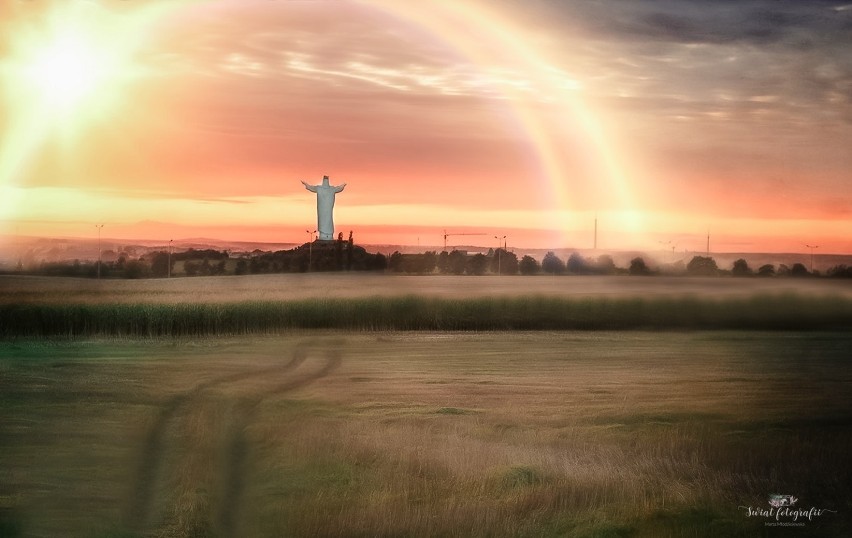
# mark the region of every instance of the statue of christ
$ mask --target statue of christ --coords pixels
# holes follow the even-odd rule
[[[325,175],[320,185],[310,185],[303,181],[302,182],[306,189],[317,194],[317,217],[319,237],[320,240],[333,240],[334,237],[333,210],[336,194],[343,191],[346,185],[333,186],[329,184],[329,177]]]

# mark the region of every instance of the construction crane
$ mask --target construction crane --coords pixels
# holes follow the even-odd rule
[[[444,237],[444,251],[448,250],[447,249],[447,238],[451,236],[460,236],[483,235],[489,235],[485,233],[448,233],[444,229],[443,239]]]

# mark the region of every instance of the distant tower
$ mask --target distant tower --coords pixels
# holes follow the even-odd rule
[[[596,251],[597,249],[597,217],[595,214],[594,225],[594,238],[593,247]]]

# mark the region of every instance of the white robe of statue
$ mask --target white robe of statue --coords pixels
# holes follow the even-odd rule
[[[303,181],[302,182],[306,189],[317,194],[317,228],[320,240],[334,240],[333,210],[336,194],[343,191],[346,184],[335,186],[330,185],[328,176],[323,176],[322,184],[318,185],[310,185]]]

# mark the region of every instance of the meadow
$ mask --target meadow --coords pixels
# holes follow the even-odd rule
[[[211,536],[541,536],[654,537],[705,536],[851,536],[852,394],[850,287],[837,283],[720,279],[584,277],[425,277],[323,274],[180,279],[132,282],[6,277],[0,283],[0,536],[166,537]],[[799,508],[827,509],[794,529],[767,525],[777,520],[747,513],[749,507],[768,511],[770,494],[796,495]]]
[[[78,278],[0,275],[0,304],[69,303],[212,303],[254,301],[280,301],[377,297],[396,297],[410,295],[448,299],[486,297],[544,296],[565,298],[682,297],[711,298],[732,298],[759,295],[797,295],[852,298],[852,281],[840,279],[686,277],[582,276],[493,276],[411,275],[380,273],[331,273],[274,274],[214,277],[127,280],[123,279],[101,280]]]
[[[5,418],[0,423],[0,528],[3,536],[655,536],[769,536],[780,529],[764,526],[765,518],[748,516],[743,507],[768,508],[768,494],[795,494],[802,506],[834,509],[793,530],[797,536],[848,536],[852,437],[852,372],[848,364],[849,333],[684,332],[378,332],[302,331],[285,336],[191,340],[52,340],[8,342],[0,345],[0,391]]]
[[[295,329],[392,330],[668,330],[675,329],[844,330],[852,327],[852,285],[844,281],[815,281],[714,278],[571,277],[478,277],[317,274],[309,275],[264,275],[135,281],[111,280],[100,281],[42,277],[0,277],[0,337],[109,336],[148,337],[277,334]]]

